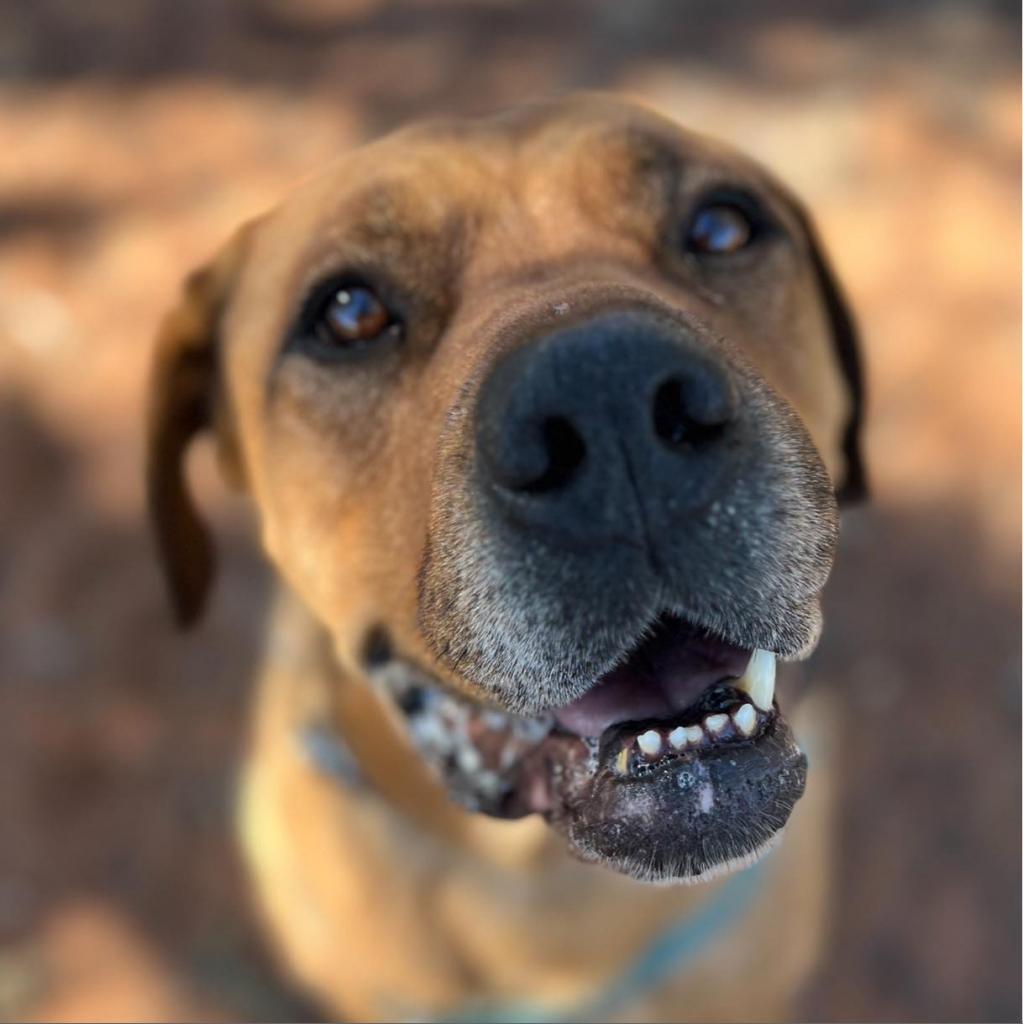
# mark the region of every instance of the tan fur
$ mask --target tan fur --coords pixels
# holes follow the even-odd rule
[[[195,617],[210,575],[203,534],[181,480],[181,456],[192,432],[211,422],[260,511],[265,546],[287,586],[272,626],[241,803],[241,830],[259,898],[284,962],[295,978],[336,1014],[359,1020],[419,1019],[458,1011],[477,998],[559,1007],[593,994],[665,928],[713,897],[722,883],[657,889],[575,860],[537,817],[510,823],[467,814],[451,804],[410,748],[391,710],[361,676],[360,648],[369,627],[385,622],[400,649],[447,683],[472,693],[473,684],[438,664],[417,630],[416,574],[422,559],[436,439],[459,388],[490,365],[515,324],[569,297],[638,293],[713,322],[800,416],[834,480],[845,472],[842,435],[852,404],[833,348],[810,243],[793,202],[758,166],[629,104],[586,96],[475,125],[437,124],[406,130],[349,155],[252,226],[191,287],[163,330],[157,355],[150,437],[153,506],[183,619]],[[673,982],[624,1012],[629,1020],[766,1020],[783,1018],[821,940],[827,887],[830,741],[818,710],[806,703],[795,723],[797,734],[814,737],[809,792],[798,806],[780,848],[766,861],[764,887],[744,919],[707,949]],[[682,286],[653,261],[661,225],[635,212],[656,205],[656,174],[648,197],[629,189],[632,174],[660,160],[661,144],[682,152],[686,196],[724,175],[764,194],[794,239],[734,288]],[[335,375],[279,352],[300,297],[322,274],[354,263],[386,268],[410,298],[417,325],[400,357]],[[368,782],[365,787],[340,785],[304,759],[295,735],[313,720],[343,735]]]

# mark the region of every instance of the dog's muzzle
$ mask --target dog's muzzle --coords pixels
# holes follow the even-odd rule
[[[777,835],[802,790],[806,765],[774,700],[774,655],[802,656],[812,648],[820,629],[819,595],[833,558],[838,518],[830,481],[798,417],[728,345],[691,320],[659,310],[627,309],[598,313],[525,342],[497,359],[442,441],[420,598],[420,625],[439,660],[466,682],[481,704],[447,695],[415,705],[420,734],[448,736],[430,756],[469,804],[502,815],[543,812],[587,858],[604,860],[638,877],[692,878],[751,858]]]

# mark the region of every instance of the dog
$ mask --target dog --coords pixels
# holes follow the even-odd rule
[[[212,433],[226,478],[254,498],[264,547],[282,581],[270,628],[239,803],[239,828],[259,903],[286,970],[331,1013],[355,1020],[784,1020],[826,937],[832,739],[827,692],[775,678],[776,659],[805,659],[821,634],[820,596],[835,557],[839,504],[865,493],[860,441],[864,391],[853,320],[806,212],[788,190],[752,161],[625,99],[586,94],[521,107],[490,119],[417,123],[349,154],[237,233],[214,260],[187,279],[181,304],[166,317],[155,351],[148,423],[148,493],[157,542],[179,622],[197,620],[213,580],[213,548],[187,488],[182,459],[197,434]]]

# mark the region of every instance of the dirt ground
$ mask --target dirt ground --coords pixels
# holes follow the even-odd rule
[[[182,276],[237,225],[337,151],[422,113],[479,111],[584,85],[628,90],[690,125],[733,141],[785,176],[814,210],[864,327],[870,383],[868,456],[875,499],[847,516],[841,556],[827,600],[828,627],[812,671],[840,694],[845,714],[834,930],[801,1012],[816,1020],[1020,1020],[1019,21],[1014,4],[786,1],[468,2],[113,0],[92,4],[39,0],[0,7],[0,1019],[271,1019],[316,1013],[274,977],[253,919],[231,833],[232,797],[268,577],[256,552],[248,509],[220,487],[204,450],[192,466],[223,545],[222,572],[210,616],[191,636],[172,630],[144,528],[139,470],[142,385],[152,332]]]

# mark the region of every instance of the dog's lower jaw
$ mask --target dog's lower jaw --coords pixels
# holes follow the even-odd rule
[[[412,745],[445,786],[450,797],[466,810],[503,818],[541,814],[577,856],[644,881],[698,881],[755,860],[785,824],[805,785],[806,761],[774,701],[774,656],[767,652],[746,653],[678,624],[662,627],[640,647],[638,669],[629,661],[576,704],[535,718],[493,709],[447,691],[419,668],[398,656],[372,669],[372,676],[404,720]],[[669,692],[654,689],[643,704],[643,675],[655,665],[674,673]],[[681,635],[696,651],[676,650]],[[731,682],[713,682],[722,674],[735,674]],[[573,725],[591,734],[568,731]]]
[[[784,719],[776,715],[767,732],[757,743],[739,748],[724,747],[694,759],[682,758],[656,766],[648,776],[624,784],[612,772],[582,773],[571,779],[561,804],[547,818],[583,859],[603,864],[642,882],[691,883],[706,880],[755,862],[778,839],[805,788],[807,762]]]

